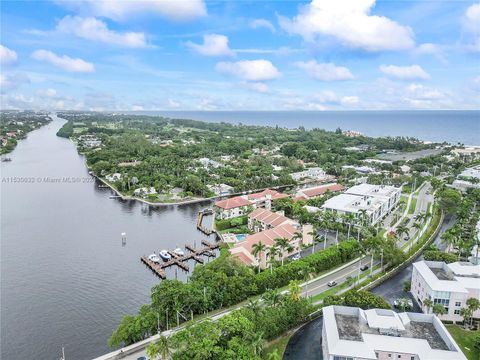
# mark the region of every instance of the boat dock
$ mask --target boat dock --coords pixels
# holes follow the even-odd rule
[[[204,233],[204,234],[209,235],[213,233],[213,229],[209,229],[204,226],[203,225],[203,220],[204,216],[209,215],[213,215],[213,209],[204,209],[198,213],[197,224],[197,229]]]
[[[141,261],[149,268],[158,276],[162,279],[166,279],[166,274],[165,269],[171,266],[175,265],[185,271],[189,272],[189,266],[185,263],[192,259],[201,264],[205,263],[202,257],[200,256],[215,257],[213,250],[219,248],[220,244],[218,243],[211,243],[203,239],[201,242],[203,246],[201,249],[196,249],[189,245],[185,245],[185,248],[189,253],[182,256],[177,254],[173,251],[168,251],[171,256],[170,260],[164,262],[156,263],[152,261],[146,256],[141,256]]]

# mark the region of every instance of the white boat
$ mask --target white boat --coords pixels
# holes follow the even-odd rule
[[[160,262],[160,257],[154,253],[150,255],[149,254],[148,259],[153,262],[158,263]]]
[[[177,248],[173,251],[176,255],[180,256],[184,256],[185,254],[185,253],[181,248]]]
[[[159,252],[159,256],[165,261],[167,261],[171,259],[171,255],[169,254],[167,250],[162,250]]]

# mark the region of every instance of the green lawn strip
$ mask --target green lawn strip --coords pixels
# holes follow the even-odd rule
[[[441,213],[437,211],[433,216],[432,220],[429,225],[427,229],[423,235],[421,237],[413,246],[414,252],[418,248],[418,244],[423,244],[430,237],[437,227],[441,217]],[[407,243],[403,245],[401,249],[404,250],[409,246],[410,246],[411,241],[413,241],[415,237],[411,237],[413,238],[407,242]]]
[[[287,345],[290,339],[295,332],[296,329],[294,329],[286,332],[286,333],[279,337],[267,343],[263,350],[262,357],[262,359],[268,359],[268,355],[272,353],[276,352],[280,359],[282,359]]]
[[[408,214],[413,214],[416,208],[417,198],[413,197],[410,204],[408,212]]]
[[[475,331],[463,330],[460,326],[451,324],[446,324],[445,326],[448,330],[463,352],[468,360],[480,360],[480,350],[475,348],[473,340],[475,336],[480,334],[480,330]]]

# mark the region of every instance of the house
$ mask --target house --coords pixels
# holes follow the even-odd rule
[[[369,174],[378,173],[375,169],[369,166],[357,166],[349,165],[345,165],[341,167],[343,170],[347,169],[351,169],[360,174]]]
[[[432,314],[410,313],[409,312],[397,313],[391,310],[381,309],[375,309],[363,310],[357,307],[350,307],[331,305],[323,308],[322,341],[323,360],[441,360],[467,360],[462,351],[438,317]]]
[[[445,308],[446,314],[440,316],[442,320],[446,320],[461,321],[460,311],[462,307],[466,307],[466,300],[469,298],[475,298],[480,299],[480,265],[475,265],[469,262],[456,262],[448,264],[443,262],[431,261],[420,261],[413,264],[413,268],[411,282],[411,293],[422,309],[423,312],[430,313],[432,309],[427,308],[424,304],[425,299],[430,299],[435,304],[442,304]],[[480,310],[476,310],[473,316],[480,319]]]
[[[133,161],[121,162],[117,165],[120,167],[135,167],[141,164],[143,162],[139,160],[135,160]]]
[[[154,187],[148,187],[150,188],[144,187],[140,188],[138,188],[134,190],[134,195],[136,196],[147,197],[148,195],[152,195],[157,193]]]
[[[400,166],[401,171],[405,174],[409,174],[411,170],[411,167],[407,165],[404,165]]]
[[[480,146],[470,146],[472,147],[458,148],[451,151],[454,156],[459,158],[465,162],[470,162],[476,159],[480,159]]]
[[[216,185],[207,185],[207,186],[215,195],[220,196],[227,196],[233,193],[234,188],[233,187],[226,184],[220,184]]]
[[[480,164],[466,169],[461,172],[454,181],[451,186],[456,189],[464,192],[470,189],[480,188]]]
[[[247,195],[247,199],[255,203],[255,207],[261,207],[270,210],[273,201],[283,199],[288,197],[288,195],[279,192],[275,190],[266,189],[260,192]]]
[[[217,201],[214,205],[216,218],[223,219],[228,219],[236,217],[241,216],[248,213],[250,209],[255,208],[255,203],[242,196],[236,196],[228,199]]]
[[[345,188],[343,185],[335,183],[334,183],[323,185],[321,186],[308,188],[300,190],[295,194],[294,200],[308,199],[313,198],[319,197],[323,195],[328,192],[340,192],[344,190]]]
[[[363,134],[361,132],[352,130],[344,130],[346,131],[342,131],[342,134],[348,137],[354,137],[352,138],[359,137],[363,136]]]
[[[218,168],[222,166],[219,162],[212,160],[208,158],[201,158],[197,160],[204,168],[208,170],[212,168]]]
[[[274,245],[276,239],[286,239],[290,244],[293,249],[291,252],[284,252],[279,255],[279,259],[287,257],[294,253],[299,251],[301,244],[309,245],[314,241],[311,234],[312,230],[312,225],[305,225],[302,227],[295,223],[290,223],[286,222],[273,228],[256,233],[252,235],[248,235],[244,241],[237,243],[234,247],[229,250],[231,254],[239,259],[243,263],[246,265],[259,266],[259,262],[261,268],[266,268],[268,265],[268,261],[267,257],[268,249]],[[252,255],[253,245],[260,242],[268,248],[262,254]]]
[[[109,174],[105,176],[106,180],[110,182],[115,182],[121,180],[122,175],[119,173],[115,173],[113,174]]]
[[[398,205],[400,200],[401,188],[397,188],[392,186],[363,184],[359,184],[350,188],[344,193],[327,200],[321,208],[324,211],[332,211],[340,215],[347,214],[353,214],[357,220],[357,223],[365,222],[370,225],[375,225],[385,216]]]
[[[325,172],[324,170],[318,167],[312,167],[314,168],[309,168],[299,172],[293,173],[290,174],[293,180],[298,181],[305,179],[319,180],[325,180],[329,178],[329,177]]]
[[[6,136],[10,138],[15,138],[17,135],[17,133],[13,131],[14,132],[8,132],[7,131]]]
[[[269,210],[262,208],[257,208],[251,212],[248,216],[248,227],[251,231],[258,232],[273,228],[280,225],[287,223],[294,224],[299,224],[284,215],[283,212],[273,212]]]

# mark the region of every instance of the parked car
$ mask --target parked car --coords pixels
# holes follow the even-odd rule
[[[337,282],[333,280],[331,282],[330,280],[327,284],[328,287],[333,287],[337,285]]]
[[[361,266],[360,269],[361,271],[365,271],[365,270],[369,269],[369,265],[365,264]]]

